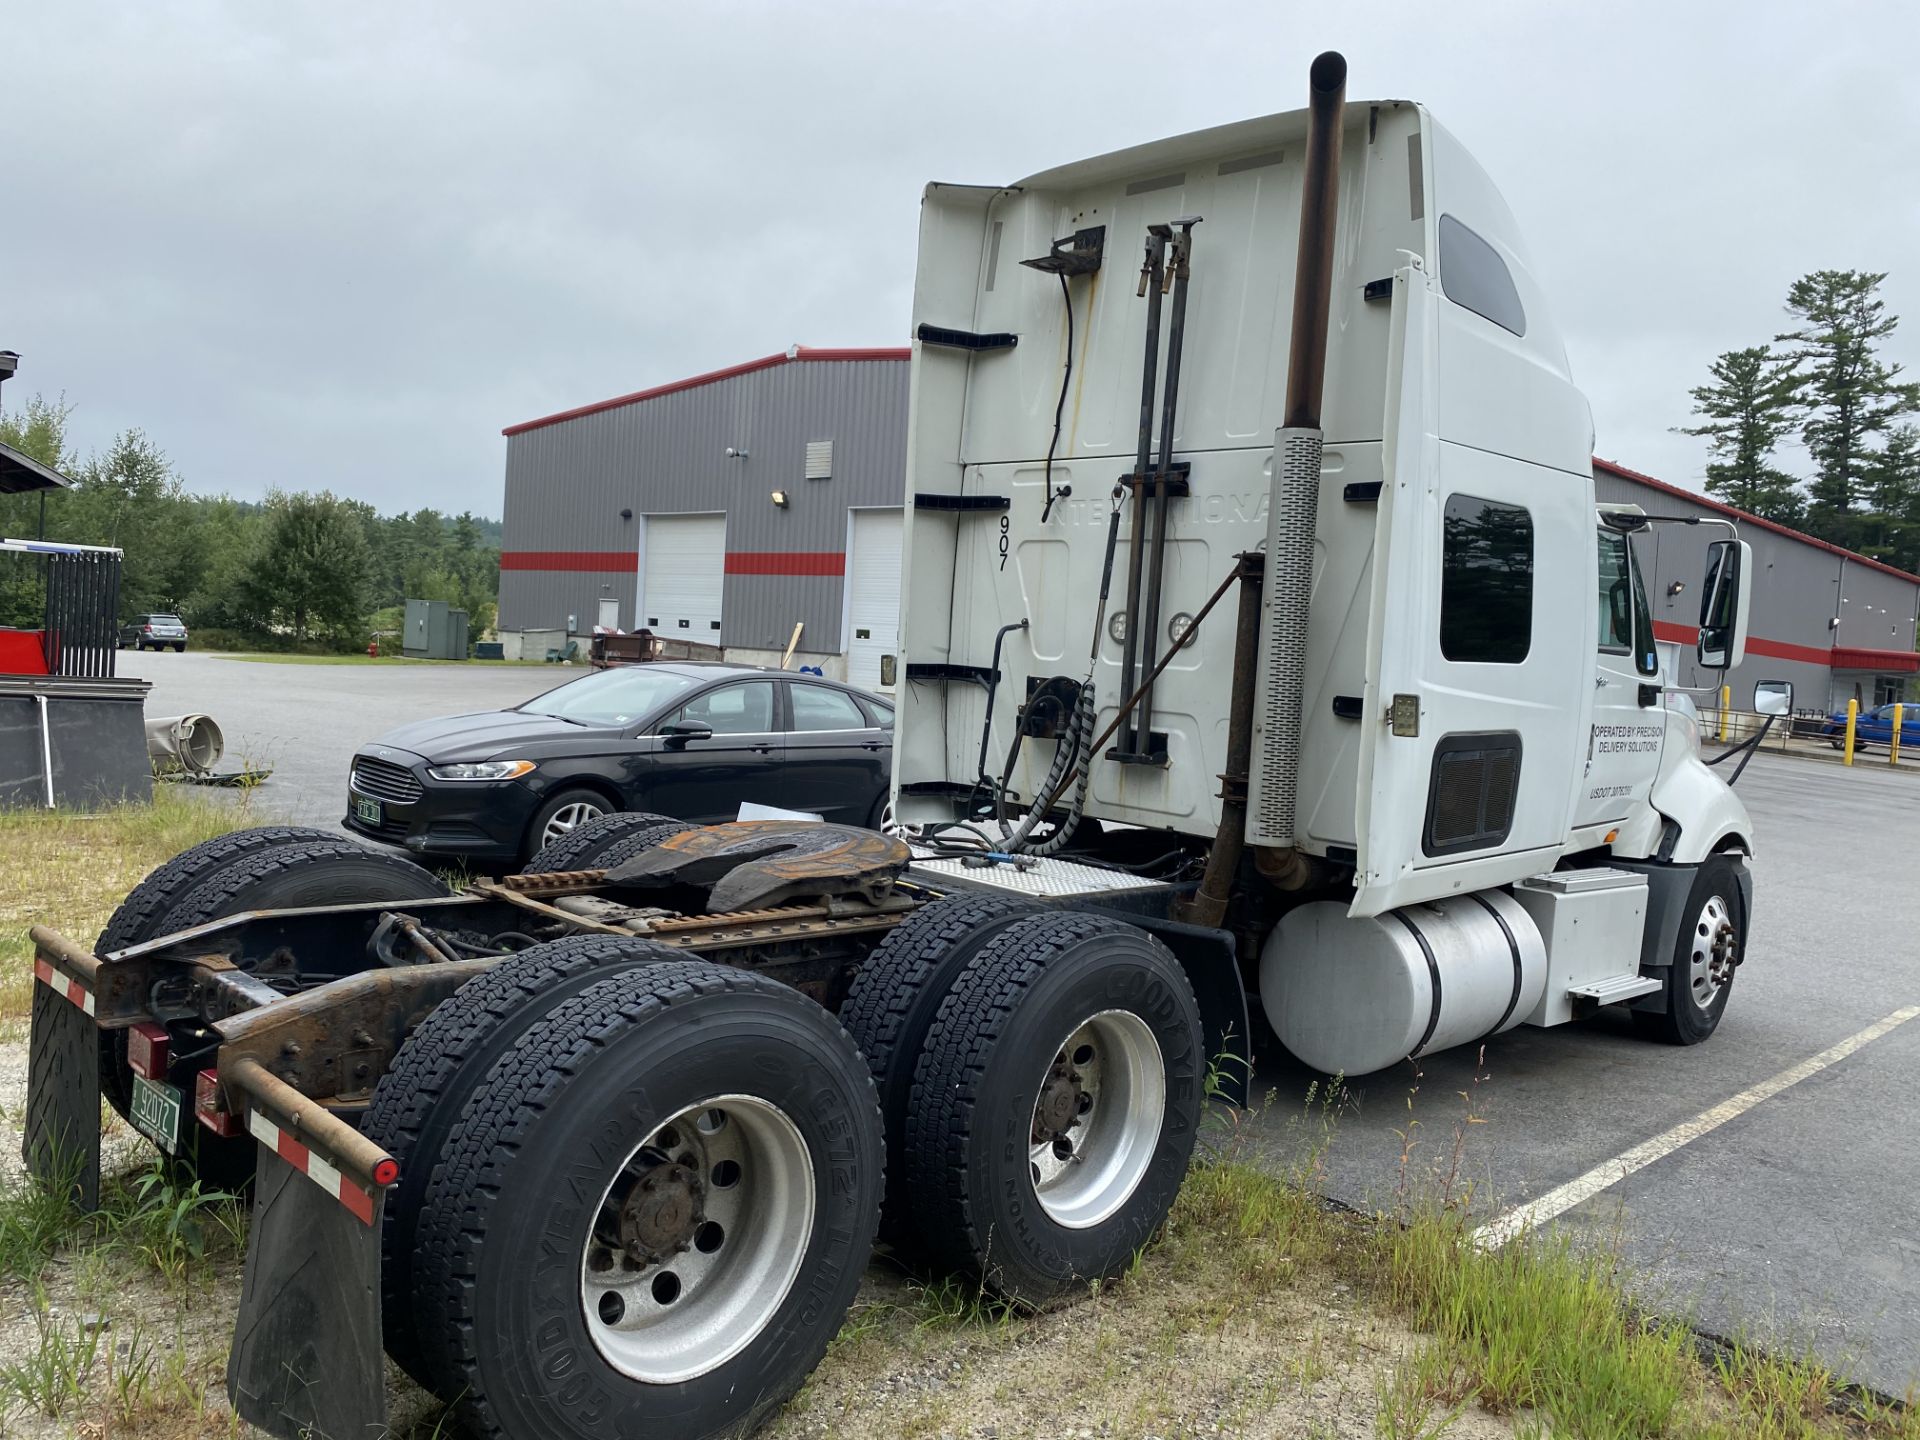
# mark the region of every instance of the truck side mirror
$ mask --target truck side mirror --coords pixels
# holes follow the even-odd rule
[[[1751,580],[1751,546],[1740,540],[1721,540],[1710,545],[1702,598],[1696,656],[1701,668],[1722,671],[1737,667],[1745,659]]]
[[[1793,688],[1791,682],[1782,680],[1756,681],[1753,693],[1753,708],[1756,713],[1767,715],[1790,715],[1792,711]]]

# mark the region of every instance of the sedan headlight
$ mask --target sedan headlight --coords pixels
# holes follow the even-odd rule
[[[535,763],[527,760],[498,760],[494,761],[463,763],[429,767],[428,774],[434,779],[444,781],[501,781],[517,778],[533,771],[536,767]]]

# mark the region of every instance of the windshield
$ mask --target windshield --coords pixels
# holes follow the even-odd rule
[[[518,707],[525,713],[550,716],[589,726],[626,727],[646,718],[678,695],[694,687],[697,681],[684,675],[643,667],[621,667],[586,676],[531,700]]]
[[[155,614],[150,617],[150,623],[161,625],[167,625],[178,626],[182,623],[177,616],[166,614]]]

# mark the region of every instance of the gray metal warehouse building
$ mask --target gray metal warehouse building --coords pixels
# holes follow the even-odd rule
[[[1727,677],[1735,709],[1753,709],[1753,687],[1763,681],[1789,681],[1796,710],[1832,710],[1856,698],[1864,708],[1906,697],[1909,678],[1920,671],[1920,654],[1915,651],[1916,620],[1920,618],[1920,577],[1605,460],[1594,459],[1597,498],[1602,503],[1637,503],[1651,515],[1732,519],[1755,553],[1747,661]],[[1698,670],[1694,656],[1707,545],[1727,532],[1718,526],[1657,525],[1636,541],[1659,643],[1675,684],[1711,687],[1718,677]]]
[[[817,349],[798,346],[757,360],[508,427],[499,628],[503,632],[565,631],[580,637],[601,626],[723,646],[729,660],[777,664],[797,622],[803,626],[796,660],[870,688],[880,688],[882,657],[896,650],[910,353],[905,349]]]

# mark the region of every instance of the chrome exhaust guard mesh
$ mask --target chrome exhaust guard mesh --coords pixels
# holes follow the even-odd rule
[[[1278,430],[1266,545],[1266,576],[1262,606],[1259,675],[1250,770],[1246,838],[1251,845],[1286,848],[1294,847],[1307,639],[1324,432],[1317,428],[1289,428]]]

